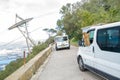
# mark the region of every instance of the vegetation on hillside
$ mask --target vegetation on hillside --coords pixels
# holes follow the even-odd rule
[[[81,28],[88,26],[95,25],[101,23],[109,23],[113,22],[120,21],[120,4],[119,6],[120,0],[81,0],[81,2],[77,2],[73,4],[71,4],[69,3],[63,6],[62,7],[60,10],[60,14],[62,14],[61,20],[60,18],[57,22],[57,23],[59,30],[63,31],[64,29],[66,32],[70,37],[70,38],[74,38],[74,39],[78,40],[82,38],[82,33]]]
[[[70,44],[74,46],[78,47],[78,41],[76,39],[72,38],[70,41]]]

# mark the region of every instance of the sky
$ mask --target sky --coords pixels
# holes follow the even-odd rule
[[[0,0],[0,43],[6,42],[6,43],[14,40],[18,38],[22,35],[17,28],[10,30],[7,29],[12,26],[14,24],[15,24],[16,19],[15,15],[17,14],[24,19],[32,17],[35,18],[27,24],[28,28],[28,31],[32,33],[29,34],[32,39],[36,41],[40,40],[44,40],[48,38],[48,37],[47,33],[42,30],[45,28],[53,28],[57,27],[56,22],[59,18],[60,20],[61,15],[59,13],[61,7],[67,3],[74,3],[78,1],[81,1],[79,0]],[[19,41],[25,41],[24,37],[20,38],[22,39],[16,40]],[[17,23],[19,21],[21,21],[17,19]]]

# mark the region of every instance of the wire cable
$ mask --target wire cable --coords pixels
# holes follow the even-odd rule
[[[10,44],[18,40],[19,39],[20,39],[24,36],[21,36],[5,44],[0,46],[0,47],[9,45]]]
[[[14,42],[22,38],[24,36],[21,36],[5,44],[0,46],[0,47],[9,45]],[[32,34],[31,33],[36,31],[40,29],[41,28],[43,27],[39,27],[35,29],[28,33]]]
[[[31,33],[40,29],[40,28],[44,28],[43,27],[39,27],[35,29],[28,33]]]
[[[54,10],[54,11],[43,14],[42,14],[38,16],[34,16],[33,19],[44,17],[49,15],[54,14],[59,11]]]

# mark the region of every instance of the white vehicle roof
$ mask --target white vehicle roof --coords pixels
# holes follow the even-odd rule
[[[112,23],[106,24],[101,24],[93,26],[89,26],[82,28],[82,32],[86,32],[91,29],[96,29],[109,28],[107,27],[111,28],[110,27],[120,26],[120,22],[116,22]]]

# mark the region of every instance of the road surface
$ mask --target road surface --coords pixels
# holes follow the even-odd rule
[[[53,51],[49,57],[42,66],[31,79],[32,80],[106,80],[89,71],[82,72],[79,70],[76,58],[76,56],[78,49],[77,47],[71,46],[71,49],[63,49],[58,51],[57,52],[54,48]]]

